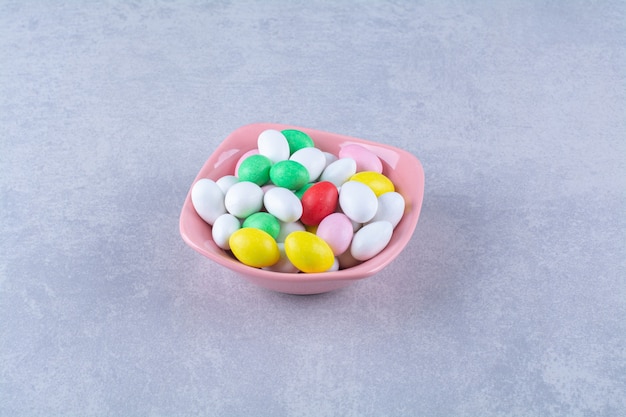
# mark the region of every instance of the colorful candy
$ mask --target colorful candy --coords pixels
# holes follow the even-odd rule
[[[192,204],[200,217],[212,226],[212,237],[217,246],[231,253],[238,260],[248,266],[286,273],[319,273],[352,267],[377,255],[389,244],[396,226],[403,216],[406,204],[401,194],[396,191],[393,183],[383,172],[383,163],[377,155],[364,146],[350,143],[342,146],[337,156],[314,147],[313,139],[302,131],[290,129],[281,131],[269,129],[260,133],[257,139],[257,148],[244,153],[236,163],[234,175],[226,175],[216,180],[200,179],[193,185],[191,193]]]
[[[336,209],[339,195],[337,188],[333,183],[326,181],[322,181],[313,185],[305,191],[301,198],[302,208],[302,214],[300,219],[304,225],[317,225],[327,216],[333,213]]]
[[[274,238],[264,231],[256,228],[249,227],[239,229],[232,234],[229,239],[229,245],[236,258],[243,263],[249,266],[260,268],[273,265],[279,260],[280,256],[279,248]]]
[[[238,169],[237,176],[240,181],[249,181],[261,186],[265,184],[269,181],[269,175],[272,162],[268,157],[260,154],[252,155],[243,160]]]
[[[272,166],[269,172],[269,177],[273,183],[277,186],[286,188],[290,190],[297,190],[301,188],[309,182],[309,174],[305,166],[304,166],[298,162],[290,160],[284,160],[276,163]]]
[[[295,231],[288,235],[284,242],[286,255],[293,265],[301,271],[311,273],[322,272],[326,272],[333,266],[334,260],[334,255],[332,250],[328,244],[322,239],[313,233],[305,231]]]

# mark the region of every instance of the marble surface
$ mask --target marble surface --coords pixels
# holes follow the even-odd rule
[[[626,416],[626,4],[622,1],[205,1],[0,1],[0,416]],[[427,179],[421,219],[409,246],[387,270],[345,289],[317,296],[289,296],[258,288],[205,259],[184,244],[178,233],[178,215],[194,175],[222,139],[239,126],[258,121],[293,124],[388,143],[410,151],[423,162]]]

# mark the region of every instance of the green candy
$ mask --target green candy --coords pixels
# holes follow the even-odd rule
[[[314,147],[314,143],[311,137],[305,133],[301,131],[293,129],[288,129],[281,132],[286,138],[289,146],[290,155],[300,149],[310,147]]]
[[[264,185],[268,182],[270,177],[269,174],[272,163],[270,159],[263,155],[257,154],[248,157],[242,161],[237,172],[237,175],[240,181],[247,181],[252,182],[260,186]]]
[[[301,200],[303,195],[310,187],[314,185],[313,183],[307,183],[302,187],[296,191],[295,190],[295,195]]]
[[[270,180],[277,186],[289,189],[290,190],[297,190],[301,188],[309,182],[309,174],[306,168],[298,162],[290,160],[283,160],[272,165],[269,174]]]
[[[280,223],[278,219],[270,213],[264,212],[257,212],[247,217],[242,224],[242,228],[250,227],[262,230],[267,233],[275,239],[277,238],[280,231]]]

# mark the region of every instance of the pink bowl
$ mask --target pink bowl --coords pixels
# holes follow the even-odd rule
[[[202,220],[195,211],[191,202],[191,186],[187,195],[181,212],[179,225],[182,238],[194,250],[223,266],[230,269],[255,284],[274,291],[293,294],[313,294],[326,292],[345,287],[353,282],[376,274],[392,262],[407,245],[415,229],[419,217],[424,191],[424,173],[420,161],[410,153],[388,145],[331,133],[295,126],[265,123],[259,123],[241,127],[229,135],[218,147],[205,163],[197,175],[192,185],[201,178],[216,180],[225,175],[234,175],[235,164],[244,153],[256,148],[258,135],[266,129],[296,129],[305,132],[313,139],[315,146],[323,150],[337,155],[342,147],[351,144],[359,144],[376,153],[383,163],[383,172],[394,184],[398,192],[403,195],[406,205],[404,216],[395,229],[391,240],[385,249],[373,258],[353,267],[333,272],[315,273],[279,273],[246,266],[216,245],[212,238],[211,226]]]

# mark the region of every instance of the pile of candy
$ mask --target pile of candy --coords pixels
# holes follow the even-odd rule
[[[350,267],[375,256],[387,246],[395,228],[404,214],[405,201],[392,182],[383,172],[383,164],[376,154],[358,144],[344,145],[337,155],[317,149],[312,138],[300,130],[270,130],[259,133],[256,148],[246,153],[237,162],[234,174],[221,177],[216,181],[206,178],[198,180],[192,187],[191,198],[194,209],[203,220],[211,225],[214,242],[221,248],[232,253],[236,259],[249,266],[280,272],[304,272],[311,273],[333,271]]]

